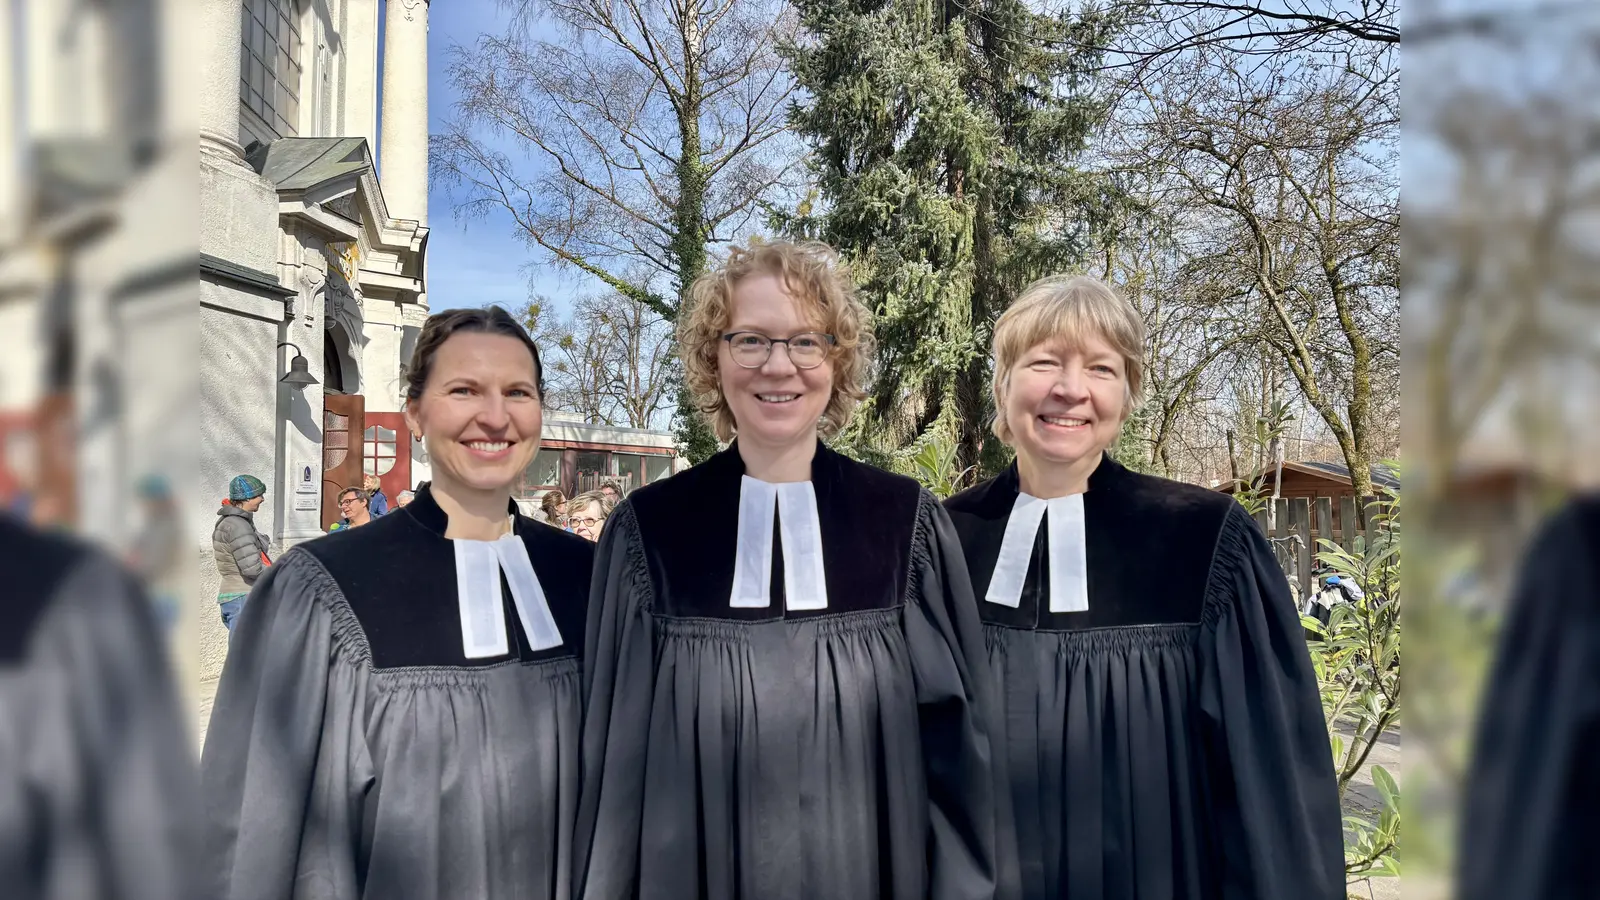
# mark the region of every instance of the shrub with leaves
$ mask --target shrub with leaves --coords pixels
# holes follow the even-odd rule
[[[1326,626],[1310,615],[1302,618],[1306,629],[1314,634],[1310,648],[1330,737],[1341,804],[1352,783],[1383,736],[1401,722],[1400,623],[1401,619],[1399,492],[1385,490],[1387,502],[1369,518],[1369,539],[1358,536],[1348,550],[1329,540],[1320,540],[1319,562],[1360,586],[1363,596],[1333,606]],[[1377,876],[1399,876],[1400,790],[1390,772],[1375,764],[1370,772],[1379,797],[1376,821],[1365,815],[1345,816],[1347,878],[1353,883]]]
[[[897,468],[914,477],[941,501],[975,483],[976,466],[961,467],[958,462],[959,445],[945,430],[935,428],[931,430],[897,459]]]

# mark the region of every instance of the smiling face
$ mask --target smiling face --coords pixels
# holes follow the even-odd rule
[[[722,340],[718,352],[718,373],[724,398],[736,424],[739,441],[778,450],[817,440],[818,423],[829,402],[833,387],[833,360],[831,354],[818,366],[805,370],[794,365],[786,344],[774,344],[766,361],[756,368],[744,368],[735,362],[728,340]],[[758,273],[739,282],[733,290],[730,321],[723,333],[752,332],[779,339],[823,330],[819,323],[806,315],[800,300],[790,295],[776,276]]]
[[[537,453],[542,422],[542,407],[538,396],[535,363],[527,346],[515,338],[494,333],[458,332],[444,341],[436,351],[421,395],[407,402],[405,414],[410,430],[423,434],[438,490],[488,493],[507,492]]]
[[[1020,355],[1008,372],[1004,397],[1004,412],[1015,450],[1038,467],[1073,465],[1095,459],[1114,442],[1126,411],[1128,391],[1124,358],[1101,337],[1090,334],[1075,345],[1059,339],[1041,342]]]
[[[342,517],[350,522],[359,524],[367,518],[368,509],[360,494],[354,491],[347,490],[338,496],[338,506]]]

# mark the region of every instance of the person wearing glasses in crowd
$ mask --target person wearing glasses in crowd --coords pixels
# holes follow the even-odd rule
[[[598,491],[609,499],[613,506],[621,501],[622,497],[622,490],[619,484],[614,481],[608,480],[599,485]]]
[[[585,722],[577,870],[582,900],[637,898],[990,898],[1002,865],[996,797],[1004,794],[990,755],[986,710],[992,708],[980,621],[955,535],[941,506],[916,481],[856,463],[820,442],[845,425],[862,394],[871,352],[868,316],[834,253],[823,245],[774,242],[735,249],[722,267],[699,278],[677,336],[689,386],[719,435],[734,444],[696,467],[631,492],[606,523],[598,546],[585,656]]]
[[[365,493],[360,488],[347,487],[338,494],[337,503],[342,517],[329,528],[330,533],[367,524],[373,520]]]
[[[567,527],[575,534],[592,542],[599,542],[605,523],[614,510],[614,505],[607,495],[599,490],[582,493],[572,498],[567,504]]]
[[[553,489],[546,492],[540,499],[540,512],[546,523],[554,527],[566,529],[565,515],[566,501],[565,495],[558,489]]]
[[[1095,278],[1048,278],[1026,288],[998,320],[993,335],[995,436],[1016,450],[1016,462],[1003,474],[947,500],[985,621],[987,654],[1005,705],[996,745],[1011,778],[1024,897],[1031,900],[1181,897],[1196,900],[1334,900],[1345,896],[1341,816],[1319,694],[1293,596],[1267,541],[1243,508],[1226,494],[1130,471],[1105,454],[1139,401],[1145,328],[1133,306]]]
[[[413,440],[424,441],[433,473],[407,505],[369,523],[298,545],[283,556],[256,587],[227,659],[205,743],[202,770],[207,851],[198,857],[208,900],[570,900],[577,796],[582,685],[580,659],[594,545],[520,515],[512,493],[538,451],[542,419],[542,377],[537,347],[511,315],[496,307],[437,312],[422,327],[409,368],[404,413]]]

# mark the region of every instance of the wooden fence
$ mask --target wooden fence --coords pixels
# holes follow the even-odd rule
[[[612,475],[595,472],[580,472],[576,474],[574,495],[590,491],[598,490],[603,483],[610,482],[614,483],[621,487],[623,497],[631,492],[634,486],[631,473]]]
[[[1296,603],[1301,602],[1311,590],[1315,554],[1322,549],[1319,540],[1328,539],[1347,550],[1353,550],[1356,536],[1363,536],[1370,545],[1373,528],[1360,528],[1357,518],[1355,497],[1339,497],[1338,528],[1334,524],[1334,500],[1330,498],[1294,498],[1266,499],[1267,506],[1276,506],[1273,526],[1269,527],[1269,514],[1266,506],[1256,516],[1256,521],[1268,538],[1295,594]],[[1364,503],[1369,524],[1382,507],[1381,501],[1367,497]]]

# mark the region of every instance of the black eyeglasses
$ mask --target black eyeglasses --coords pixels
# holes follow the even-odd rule
[[[794,335],[785,339],[773,338],[757,332],[740,331],[723,335],[722,339],[728,342],[734,362],[744,368],[758,368],[767,362],[775,344],[785,344],[791,362],[799,369],[811,369],[820,365],[826,360],[829,348],[836,344],[835,335],[811,332]]]

